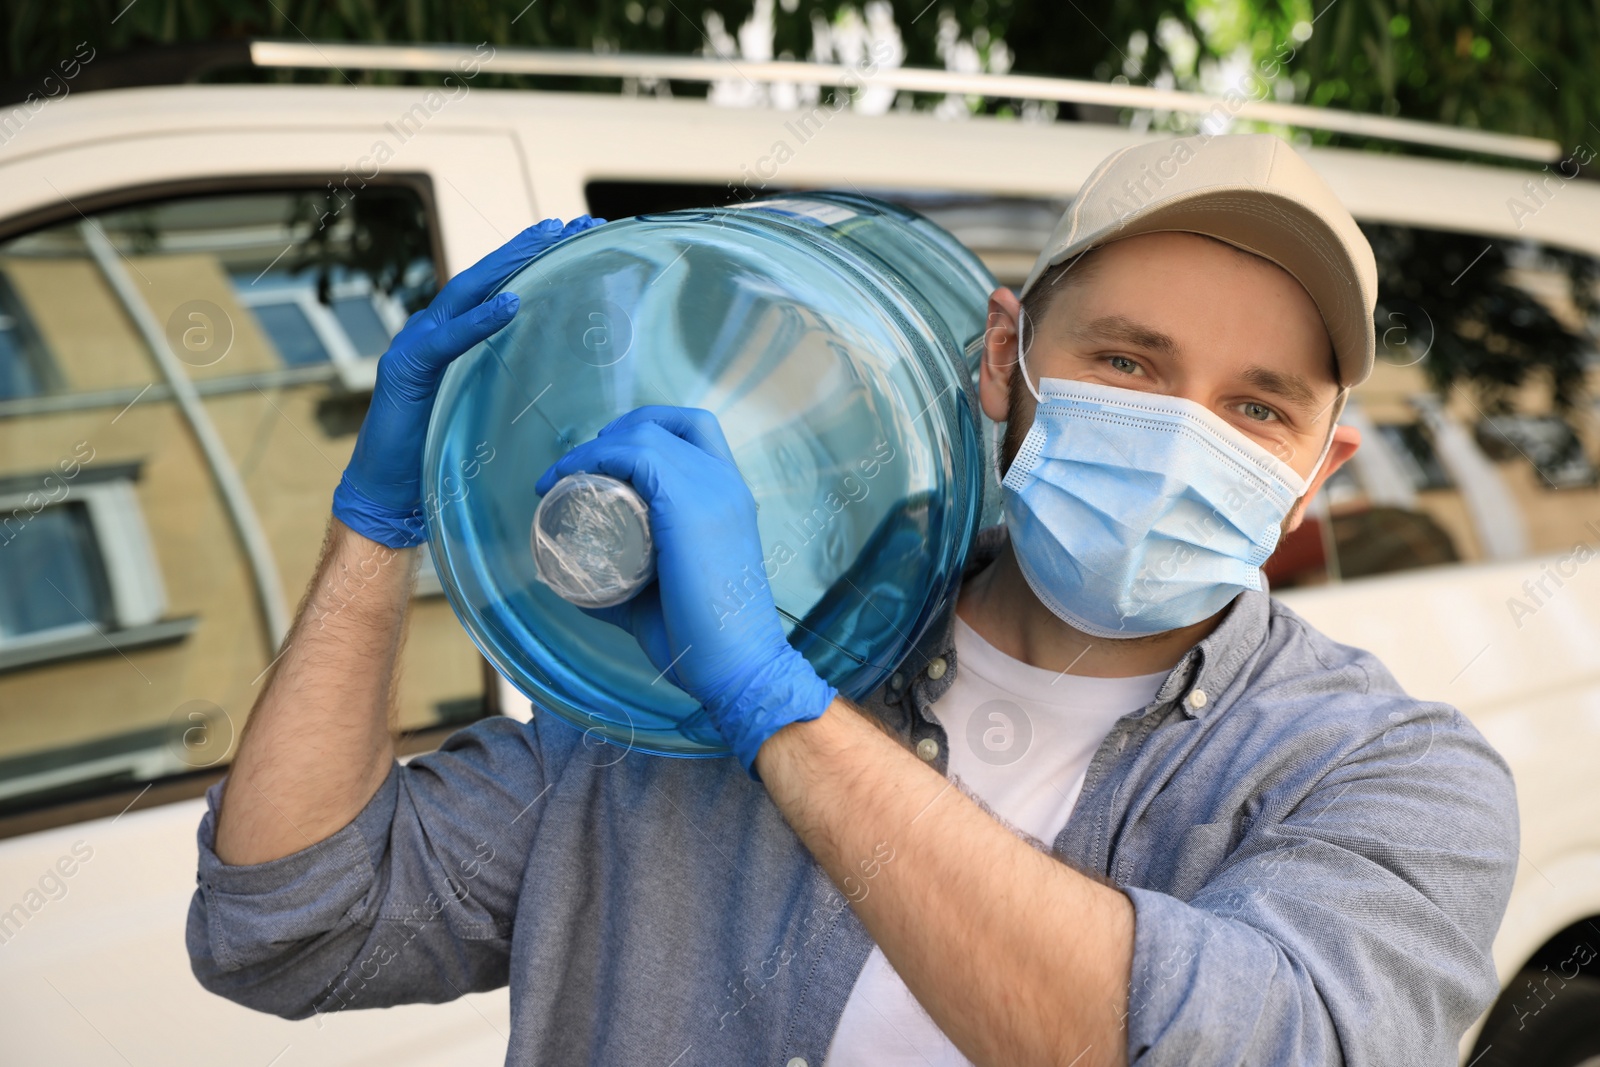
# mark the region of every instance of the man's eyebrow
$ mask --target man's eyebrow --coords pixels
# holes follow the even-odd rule
[[[1241,374],[1243,380],[1263,392],[1272,394],[1308,412],[1317,412],[1320,407],[1316,393],[1307,379],[1298,373],[1277,371],[1266,367],[1256,365],[1248,368]]]
[[[1096,318],[1072,331],[1084,339],[1120,342],[1162,354],[1170,358],[1176,358],[1180,353],[1179,345],[1168,335],[1121,315],[1110,315]]]

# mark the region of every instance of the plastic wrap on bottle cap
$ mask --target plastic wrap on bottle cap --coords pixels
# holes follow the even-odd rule
[[[648,520],[648,507],[628,483],[602,474],[580,473],[562,478],[538,504],[529,537],[539,579],[564,599],[583,608],[609,607],[627,601],[652,580],[655,569],[654,551]]]

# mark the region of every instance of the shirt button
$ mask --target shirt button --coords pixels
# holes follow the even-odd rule
[[[1197,688],[1189,694],[1188,701],[1193,708],[1198,709],[1203,708],[1207,704],[1208,698],[1206,693],[1203,689]]]
[[[903,674],[897,671],[891,675],[889,682],[890,688],[896,690],[900,689],[904,684],[905,680]]]
[[[942,657],[934,657],[927,666],[927,676],[932,680],[937,680],[943,677],[947,669],[947,661]]]
[[[786,1067],[808,1067],[807,1061],[802,1057],[796,1056],[787,1061]]]
[[[928,737],[919,741],[916,746],[916,754],[926,762],[931,762],[937,758],[939,753],[939,744],[934,738]]]

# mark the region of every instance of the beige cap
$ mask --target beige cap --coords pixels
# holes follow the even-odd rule
[[[1373,251],[1351,215],[1307,163],[1285,141],[1268,133],[1190,137],[1152,141],[1118,151],[1095,168],[1058,224],[1020,292],[1023,296],[1050,267],[1089,249],[1138,234],[1163,231],[1193,232],[1213,237],[1275,262],[1297,279],[1316,303],[1331,337],[1343,385],[1357,385],[1368,377],[1374,364],[1374,316],[1378,279]]]

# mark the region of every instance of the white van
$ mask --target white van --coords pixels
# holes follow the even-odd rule
[[[206,994],[190,975],[183,939],[204,788],[219,777],[318,552],[330,496],[355,439],[378,353],[439,282],[541,217],[630,215],[801,188],[843,188],[922,209],[979,253],[1004,283],[1019,284],[1060,211],[1096,162],[1143,136],[1118,125],[722,108],[700,100],[474,89],[473,49],[447,53],[455,80],[437,88],[271,85],[110,89],[0,111],[0,1027],[7,1063],[491,1064],[503,1060],[509,1021],[506,992],[291,1024]],[[1283,598],[1332,637],[1377,651],[1412,694],[1461,707],[1512,765],[1520,795],[1523,861],[1495,950],[1504,996],[1462,1045],[1463,1062],[1595,1067],[1600,1055],[1600,569],[1600,431],[1593,408],[1535,382],[1494,394],[1429,390],[1434,347],[1463,337],[1515,355],[1522,327],[1567,346],[1567,385],[1591,378],[1590,316],[1600,252],[1600,187],[1566,179],[1551,145],[1546,171],[1325,148],[1305,152],[1413,289],[1384,291],[1382,364],[1350,410],[1367,443],[1311,525],[1268,569]],[[403,667],[398,726],[411,753],[481,715],[531,713],[467,642],[425,565]],[[342,48],[339,65],[361,67],[360,49]],[[1506,139],[1507,155],[1530,155],[1526,139]],[[1476,134],[1479,159],[1498,143]]]

